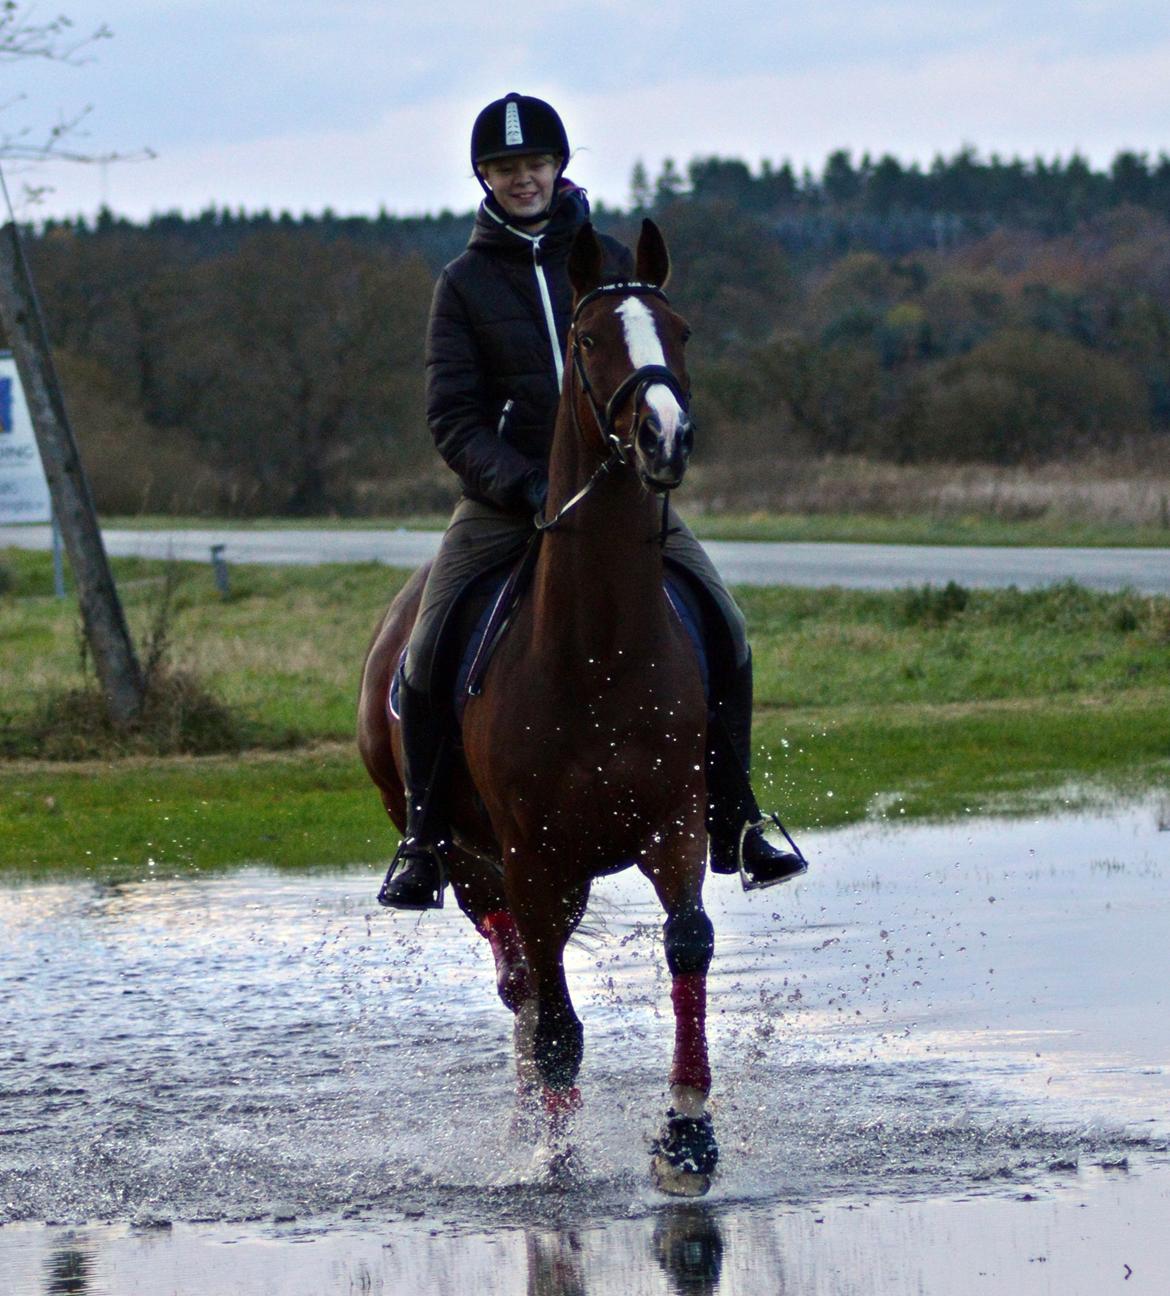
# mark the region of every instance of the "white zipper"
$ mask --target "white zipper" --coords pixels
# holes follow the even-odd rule
[[[554,364],[558,392],[563,384],[563,359],[558,346],[555,316],[547,282],[543,269],[538,260],[539,249],[542,236],[534,236],[533,241],[534,271],[536,276],[547,324]]]
[[[533,266],[545,316],[557,385],[558,393],[563,383],[563,357],[559,349],[555,315],[550,293],[543,269],[537,260],[543,235],[531,235],[510,225],[485,204],[483,208],[491,218],[515,235],[530,242],[533,247]]]

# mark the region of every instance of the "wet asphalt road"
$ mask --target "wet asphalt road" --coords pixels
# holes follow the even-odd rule
[[[1069,580],[1104,591],[1129,587],[1144,593],[1170,594],[1170,549],[1107,548],[1032,548],[711,541],[705,546],[725,579],[732,583],[882,589],[955,581],[965,586],[1034,588]],[[209,561],[211,546],[223,544],[226,562],[302,565],[375,561],[398,567],[415,567],[434,554],[440,533],[402,530],[267,530],[218,528],[194,530],[106,530],[104,536],[108,552],[116,556],[173,557],[180,560]],[[0,526],[0,546],[48,549],[51,537],[47,526]]]

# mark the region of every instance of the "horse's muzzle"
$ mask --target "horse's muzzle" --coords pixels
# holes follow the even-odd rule
[[[685,473],[694,441],[693,424],[688,414],[682,412],[669,429],[665,431],[659,416],[648,411],[639,422],[636,438],[636,448],[639,473],[645,485],[656,493],[673,489],[680,484]]]

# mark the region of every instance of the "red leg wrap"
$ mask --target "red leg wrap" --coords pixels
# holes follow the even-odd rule
[[[684,1085],[705,1093],[709,1092],[711,1080],[705,1029],[706,1003],[706,978],[704,972],[674,975],[671,995],[676,1025],[674,1057],[669,1079],[671,1085]]]
[[[551,1117],[564,1117],[579,1109],[582,1104],[580,1089],[575,1086],[566,1091],[559,1091],[546,1087],[542,1090],[542,1102],[546,1113]]]
[[[488,941],[495,960],[498,993],[505,1006],[515,1013],[532,992],[531,977],[521,940],[514,919],[508,911],[502,910],[487,914],[478,925],[478,930]]]

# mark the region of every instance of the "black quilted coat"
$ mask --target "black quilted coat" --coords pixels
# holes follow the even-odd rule
[[[541,506],[547,486],[547,464],[560,388],[558,366],[565,352],[572,300],[566,265],[573,236],[589,215],[584,192],[564,180],[550,222],[538,236],[512,226],[491,198],[481,204],[467,250],[443,269],[434,292],[427,342],[427,419],[440,454],[460,478],[465,494],[512,512],[534,512]],[[629,278],[633,260],[622,244],[603,236],[607,278]]]

